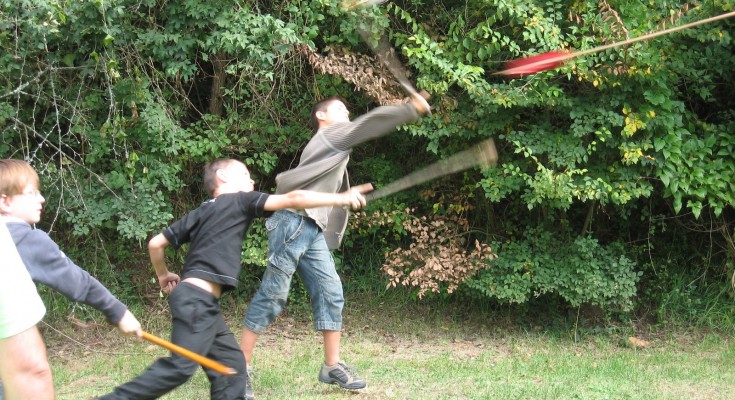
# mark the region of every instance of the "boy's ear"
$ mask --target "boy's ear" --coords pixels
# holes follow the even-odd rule
[[[223,182],[226,182],[227,180],[227,176],[225,171],[223,170],[225,169],[219,169],[216,171],[216,175],[219,180]]]
[[[320,120],[324,120],[326,117],[325,112],[323,111],[317,111],[315,114],[316,118]]]
[[[6,195],[0,195],[0,215],[4,215],[8,214],[11,210],[10,203],[10,197]]]

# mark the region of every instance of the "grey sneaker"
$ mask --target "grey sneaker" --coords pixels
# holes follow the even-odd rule
[[[245,396],[245,400],[255,400],[255,398],[252,384],[253,376],[253,370],[250,366],[246,366],[246,376]]]
[[[340,362],[333,366],[328,366],[324,364],[321,369],[319,375],[319,381],[329,384],[336,384],[345,389],[352,390],[362,389],[366,387],[366,382],[355,375],[351,368],[342,362]]]

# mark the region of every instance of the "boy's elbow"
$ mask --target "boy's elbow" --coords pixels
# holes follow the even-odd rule
[[[301,208],[305,205],[305,201],[306,197],[303,192],[299,191],[292,191],[287,194],[286,199],[286,203],[284,208]]]
[[[168,246],[168,240],[161,234],[159,234],[154,237],[148,242],[148,246],[149,252],[151,251],[155,251],[163,249]]]

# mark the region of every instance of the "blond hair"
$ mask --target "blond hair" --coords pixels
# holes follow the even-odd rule
[[[13,195],[21,194],[30,183],[38,187],[39,185],[39,177],[37,173],[30,164],[23,160],[11,159],[0,159],[0,195],[12,196]]]

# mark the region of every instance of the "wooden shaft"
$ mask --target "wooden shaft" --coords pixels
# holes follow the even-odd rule
[[[385,33],[381,35],[376,44],[373,43],[373,39],[370,32],[358,28],[357,30],[364,42],[368,45],[379,60],[389,71],[409,95],[419,95],[414,86],[408,78],[408,73],[406,69],[394,53],[394,50],[388,42]]]
[[[365,197],[369,201],[375,200],[400,191],[404,190],[422,183],[477,166],[488,167],[495,165],[498,157],[496,148],[493,139],[490,138],[468,149],[455,154],[446,159],[434,163],[428,166],[413,172],[373,192],[368,193]]]
[[[203,356],[156,336],[146,332],[143,332],[143,338],[151,342],[189,359],[205,367],[216,371],[224,375],[231,375],[238,374],[236,370],[211,359]]]
[[[713,22],[735,16],[735,11],[727,13],[675,27],[656,32],[654,32],[638,37],[597,47],[582,51],[574,52],[556,57],[532,63],[515,68],[508,69],[494,73],[493,75],[503,74],[504,75],[511,75],[516,74],[516,70],[522,71],[531,68],[565,61],[577,57],[617,47],[623,46],[668,34],[678,31]]]

